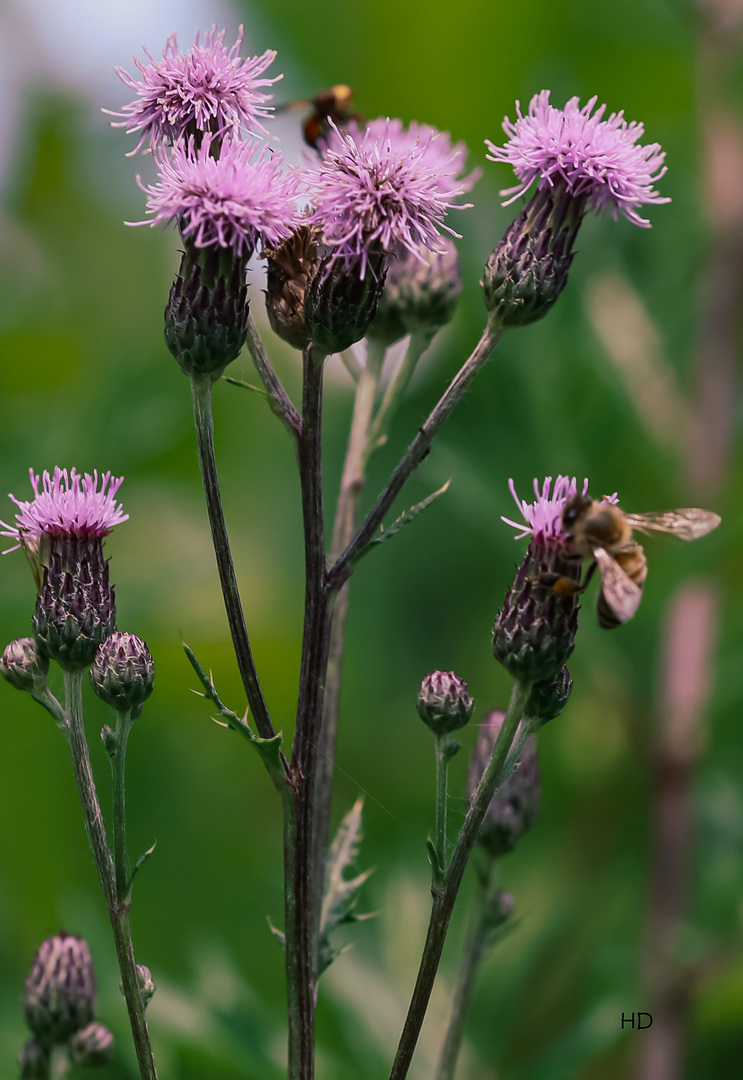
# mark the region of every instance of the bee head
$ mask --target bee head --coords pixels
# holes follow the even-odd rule
[[[580,519],[589,510],[593,503],[593,499],[588,495],[583,495],[577,494],[566,502],[562,512],[562,526],[564,531],[569,534],[572,534],[575,525]]]

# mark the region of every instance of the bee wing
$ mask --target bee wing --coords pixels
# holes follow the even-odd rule
[[[594,549],[594,556],[598,565],[601,578],[603,595],[609,607],[619,621],[623,623],[632,618],[636,612],[642,596],[642,589],[634,582],[630,578],[616,561],[605,549],[599,547]]]
[[[686,508],[654,513],[628,514],[623,515],[632,528],[644,532],[660,532],[669,534],[688,541],[702,537],[716,528],[721,522],[720,516],[713,512],[697,508]]]

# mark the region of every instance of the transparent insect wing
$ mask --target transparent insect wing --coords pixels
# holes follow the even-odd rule
[[[697,508],[686,508],[654,513],[625,514],[625,519],[632,528],[644,532],[661,532],[689,541],[702,537],[717,528],[721,521],[720,516],[713,512]]]
[[[603,594],[608,606],[620,622],[625,622],[632,618],[636,612],[642,596],[642,590],[640,586],[633,582],[612,556],[604,549],[599,547],[594,549],[594,556],[598,565],[600,574]]]

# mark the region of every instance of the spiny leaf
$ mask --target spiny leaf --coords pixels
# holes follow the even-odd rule
[[[373,547],[382,543],[398,533],[409,524],[438,497],[445,493],[450,485],[451,480],[447,480],[445,484],[439,489],[420,502],[404,512],[386,529],[381,525],[379,534],[370,541],[361,551],[357,557],[356,562]]]
[[[336,927],[360,920],[364,916],[356,916],[353,910],[359,890],[370,874],[371,870],[360,873],[349,879],[345,875],[358,856],[361,832],[363,797],[360,796],[352,808],[343,818],[328,855],[325,871],[325,886],[320,919],[320,937],[319,958],[320,972],[324,971],[340,952],[345,951],[331,945],[330,934]]]
[[[259,394],[266,399],[270,398],[269,393],[264,389],[255,385],[242,381],[230,376],[223,375],[221,378],[228,383],[237,387],[249,390]]]

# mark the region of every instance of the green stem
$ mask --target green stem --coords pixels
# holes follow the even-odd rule
[[[488,915],[488,896],[493,867],[495,860],[488,859],[485,880],[478,879],[478,890],[462,961],[454,994],[449,1022],[438,1065],[435,1080],[454,1080],[457,1062],[462,1044],[465,1023],[479,967],[488,947],[490,935]]]
[[[349,597],[347,582],[337,595],[334,606],[323,705],[322,724],[318,748],[315,787],[315,807],[314,858],[317,877],[316,894],[320,898],[324,893],[324,876],[326,856],[329,844],[334,762],[338,723],[346,621]],[[385,350],[375,350],[370,344],[365,367],[360,372],[356,390],[354,408],[335,517],[330,557],[336,558],[349,542],[355,530],[359,500],[365,479],[365,464],[368,458],[369,430]],[[320,909],[318,904],[316,915],[319,924]]]
[[[448,793],[447,789],[448,767],[451,756],[449,749],[450,743],[447,735],[435,735],[436,782],[435,815],[434,824],[434,842],[436,853],[436,861],[433,867],[433,875],[432,886],[434,892],[441,888],[447,870],[446,838]]]
[[[353,562],[373,537],[384,517],[407,480],[428,453],[434,437],[465,392],[475,376],[484,365],[502,335],[503,331],[489,323],[486,327],[476,348],[457,374],[414,438],[374,505],[350,542],[331,568],[327,577],[327,583],[333,589],[338,589],[350,576]]]
[[[273,412],[280,418],[293,438],[297,439],[301,430],[301,418],[278,377],[265,350],[250,312],[248,318],[246,343],[258,373],[269,395],[269,403]]]
[[[212,412],[212,383],[206,378],[192,377],[191,384],[199,457],[210,527],[225,607],[238,666],[253,717],[259,733],[263,738],[273,738],[275,733],[262,692],[250,645],[235,573],[221,500],[214,448],[214,430]]]
[[[113,805],[113,849],[115,873],[116,893],[119,904],[129,900],[129,879],[126,846],[126,819],[125,786],[126,755],[128,739],[131,728],[131,712],[117,713],[116,732],[116,752],[110,759],[112,775]]]
[[[415,333],[411,336],[407,351],[394,377],[387,385],[369,433],[369,445],[372,450],[386,441],[391,418],[408,385],[420,358],[430,345],[436,333],[429,330]]]
[[[292,786],[285,837],[285,923],[289,1035],[289,1080],[311,1080],[314,1075],[314,1019],[318,969],[316,871],[315,865],[314,788],[322,716],[324,681],[328,662],[333,600],[325,584],[326,558],[322,485],[321,427],[324,355],[317,355],[312,347],[305,349],[302,422],[298,451],[305,543],[305,607],[298,704],[290,776]]]
[[[428,1005],[460,883],[468,860],[477,839],[479,829],[491,799],[502,780],[506,760],[517,731],[531,688],[531,684],[515,681],[508,708],[488,766],[473,797],[457,840],[441,891],[433,891],[433,902],[427,935],[417,979],[390,1076],[390,1080],[403,1080],[407,1076]]]
[[[52,1047],[50,1055],[49,1068],[49,1080],[63,1080],[72,1073],[72,1064],[69,1057],[68,1049],[66,1045],[57,1045]]]
[[[88,838],[103,891],[113,935],[140,1073],[142,1080],[158,1080],[144,1010],[139,988],[129,922],[130,902],[118,900],[115,867],[108,844],[102,815],[92,772],[84,726],[82,704],[82,685],[83,673],[64,671],[66,724],[65,731],[71,753]]]

